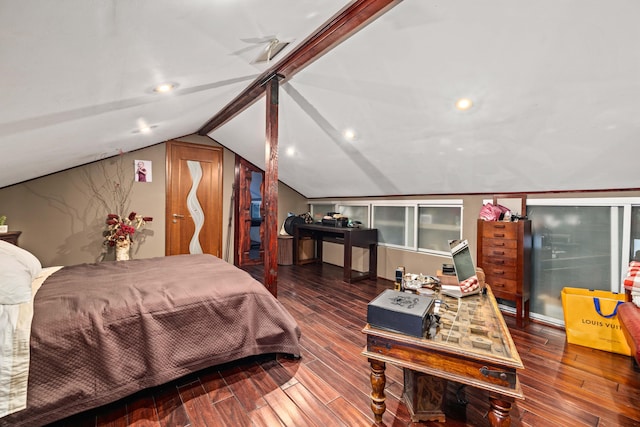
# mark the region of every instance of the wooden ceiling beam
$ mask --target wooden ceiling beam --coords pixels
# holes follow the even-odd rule
[[[265,83],[274,75],[282,75],[282,83],[348,38],[403,0],[356,0],[342,10],[305,40],[280,61],[262,74],[198,130],[198,135],[206,135],[222,125],[250,106],[265,94]]]

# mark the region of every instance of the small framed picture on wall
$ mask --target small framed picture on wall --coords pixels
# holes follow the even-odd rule
[[[135,182],[152,182],[152,162],[147,160],[134,160]]]

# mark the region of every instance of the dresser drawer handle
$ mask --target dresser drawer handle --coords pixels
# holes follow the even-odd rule
[[[494,269],[493,274],[498,275],[503,275],[506,273],[502,270],[495,270]]]
[[[503,224],[494,224],[494,228],[503,228],[504,230],[505,226],[504,224]]]
[[[494,246],[499,247],[504,247],[506,245],[505,242],[496,242],[494,245]]]
[[[505,263],[505,261],[503,260],[495,260],[493,263],[497,265],[504,265]]]
[[[505,234],[503,233],[494,233],[494,237],[496,237],[501,238],[505,236]]]
[[[495,250],[494,252],[493,250],[493,255],[504,255],[505,253],[505,251],[503,251]]]
[[[495,283],[492,285],[498,288],[504,288],[505,286],[505,284],[499,283]]]

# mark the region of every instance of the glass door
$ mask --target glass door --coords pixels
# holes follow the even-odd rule
[[[527,214],[532,223],[533,247],[532,253],[531,316],[562,325],[564,321],[560,294],[563,287],[573,287],[623,292],[622,283],[627,272],[629,260],[640,255],[640,198],[569,198],[565,199],[528,199],[527,204]]]
[[[609,206],[541,206],[530,209],[529,217],[532,222],[533,248],[532,253],[532,267],[531,312],[562,320],[563,314],[560,297],[562,288],[566,287],[611,290],[612,262],[612,242],[614,234],[616,242],[620,240],[616,214]]]
[[[630,247],[630,259],[634,259],[640,262],[640,206],[633,206],[631,209],[631,222],[630,229],[631,227],[630,236],[631,235],[629,247]]]

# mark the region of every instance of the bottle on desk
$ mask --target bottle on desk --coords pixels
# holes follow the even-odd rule
[[[395,284],[394,289],[397,291],[403,291],[404,289],[403,282],[405,273],[405,269],[404,266],[400,266],[396,268],[395,277]]]

